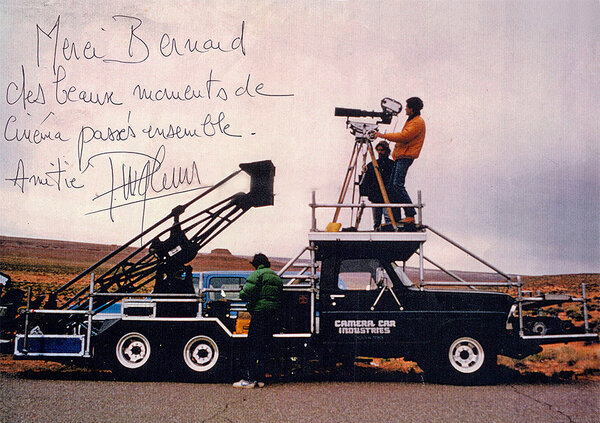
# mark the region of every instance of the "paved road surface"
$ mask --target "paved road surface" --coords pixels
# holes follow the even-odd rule
[[[597,422],[600,415],[600,384],[592,382],[534,383],[509,383],[492,386],[466,387],[426,384],[415,381],[394,382],[384,381],[341,382],[337,381],[291,382],[271,385],[262,389],[248,390],[236,390],[228,384],[203,384],[164,382],[121,382],[95,377],[71,377],[62,375],[63,380],[54,380],[49,373],[40,376],[0,374],[0,422],[151,422],[297,422],[499,422]]]

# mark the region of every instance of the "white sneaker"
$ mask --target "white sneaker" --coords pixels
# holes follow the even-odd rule
[[[234,383],[233,386],[234,387],[236,388],[251,389],[255,388],[256,384],[256,382],[252,382],[243,379],[239,381]]]
[[[259,388],[263,388],[265,386],[265,382],[259,381],[260,382],[256,382],[256,387]]]

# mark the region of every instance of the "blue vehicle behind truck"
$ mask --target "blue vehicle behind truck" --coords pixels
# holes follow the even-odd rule
[[[202,291],[208,294],[204,296],[203,305],[206,308],[211,301],[227,300],[236,303],[240,309],[246,305],[239,298],[238,290],[243,286],[247,278],[251,272],[244,270],[229,270],[227,271],[213,271],[193,272],[192,277],[194,289],[197,295],[201,295]],[[94,316],[93,320],[97,321],[120,317],[123,313],[127,314],[129,310],[136,303],[126,302],[119,301],[103,309]],[[141,298],[141,302],[146,301]],[[231,315],[236,317],[236,314]]]

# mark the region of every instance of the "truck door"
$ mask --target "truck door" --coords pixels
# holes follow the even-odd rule
[[[402,342],[403,313],[401,307],[404,289],[393,289],[393,283],[389,275],[389,265],[382,264],[378,259],[369,258],[351,259],[336,259],[323,260],[320,299],[320,331],[325,343],[343,344],[355,349],[357,354],[375,354],[379,350],[389,350],[392,345]]]

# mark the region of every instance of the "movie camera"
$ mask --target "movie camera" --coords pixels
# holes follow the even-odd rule
[[[398,115],[402,110],[402,104],[396,100],[386,97],[381,100],[381,112],[361,110],[361,109],[344,108],[336,107],[335,110],[335,116],[344,116],[348,118],[353,117],[366,117],[377,118],[382,119],[375,123],[370,123],[347,120],[347,126],[356,138],[364,138],[368,136],[373,132],[377,130],[379,124],[390,124],[393,117]]]

